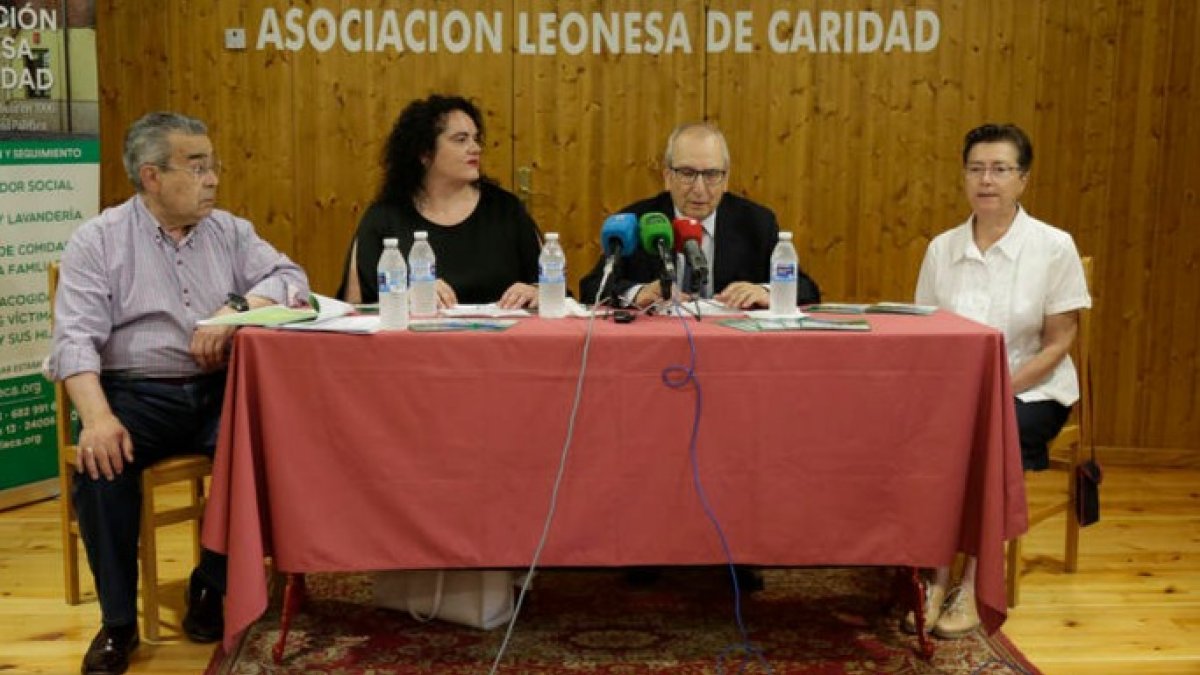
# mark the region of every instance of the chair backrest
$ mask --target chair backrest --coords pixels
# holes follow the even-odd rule
[[[1071,351],[1071,356],[1078,373],[1080,393],[1080,398],[1076,408],[1080,431],[1080,449],[1091,447],[1092,422],[1092,391],[1090,358],[1092,310],[1085,310],[1080,312],[1078,332]],[[1093,307],[1095,302],[1095,290],[1093,280],[1093,257],[1087,256],[1082,258],[1083,269],[1088,290],[1093,297]]]
[[[54,384],[55,391],[57,430],[57,438],[60,457],[60,461],[73,461],[74,455],[71,418],[71,404],[66,394],[64,384],[57,380]],[[51,324],[53,325],[55,312],[56,294],[59,281],[60,269],[60,263],[55,261],[50,263],[48,270],[48,285],[50,306]],[[69,451],[70,457],[66,456]]]

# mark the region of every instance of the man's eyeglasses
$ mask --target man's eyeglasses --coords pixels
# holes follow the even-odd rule
[[[704,181],[708,185],[715,185],[721,183],[725,178],[728,170],[715,168],[711,169],[700,170],[688,167],[670,167],[672,174],[681,182],[689,185],[694,183],[698,177],[702,176]]]
[[[222,170],[222,162],[218,161],[189,164],[185,166],[177,166],[168,164],[159,166],[164,171],[169,171],[174,170],[189,173],[194,178],[198,180],[203,179],[206,175],[211,173],[215,177],[219,177]]]
[[[968,179],[977,181],[983,180],[985,176],[989,174],[996,180],[1002,182],[1020,174],[1021,172],[1020,168],[1015,166],[1003,165],[988,166],[980,165],[969,165],[964,170],[964,174]]]

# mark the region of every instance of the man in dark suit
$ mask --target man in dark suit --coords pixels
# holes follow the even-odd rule
[[[708,287],[700,293],[737,308],[767,307],[770,258],[778,238],[779,226],[772,211],[747,199],[726,192],[730,165],[728,148],[723,135],[716,127],[705,123],[689,123],[676,128],[669,138],[664,156],[663,175],[666,190],[655,197],[632,204],[621,210],[639,217],[647,212],[661,212],[669,218],[688,217],[700,221],[705,229],[702,246],[711,270]],[[629,259],[622,262],[622,273],[610,288],[621,302],[643,308],[663,298],[658,278],[661,261],[639,248]],[[603,258],[580,283],[581,298],[588,303],[595,299],[602,276]],[[796,300],[801,305],[820,302],[818,286],[801,269]]]

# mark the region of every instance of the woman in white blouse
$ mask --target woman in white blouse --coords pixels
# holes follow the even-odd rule
[[[1018,202],[1028,183],[1033,154],[1029,137],[1016,125],[985,124],[966,133],[963,150],[964,188],[973,213],[965,222],[930,241],[918,278],[915,301],[949,310],[998,329],[1004,334],[1021,443],[1023,468],[1038,471],[1048,467],[1048,444],[1061,429],[1080,393],[1076,373],[1068,353],[1078,329],[1079,310],[1092,306],[1080,258],[1070,234],[1031,217]],[[976,560],[968,559],[959,587],[950,590],[950,568],[939,568],[926,594],[927,625],[941,638],[957,638],[972,632],[979,624],[974,592]],[[916,628],[911,611],[903,623],[910,631]]]

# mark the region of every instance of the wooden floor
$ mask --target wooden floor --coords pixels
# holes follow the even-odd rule
[[[1128,466],[1107,466],[1103,491],[1103,522],[1083,531],[1079,573],[1067,575],[1060,570],[1062,519],[1042,524],[1027,537],[1021,604],[1011,614],[1003,632],[1045,673],[1200,673],[1200,463],[1193,460],[1180,467],[1147,469]],[[63,600],[57,501],[53,500],[0,512],[0,673],[78,673],[80,659],[98,626],[99,610],[89,589],[87,602],[71,608]],[[167,578],[164,641],[157,645],[143,644],[137,651],[130,673],[202,673],[214,649],[176,637],[189,555],[187,526],[178,526],[166,536],[162,574]],[[1030,501],[1037,501],[1051,494],[1050,475],[1031,478]]]

